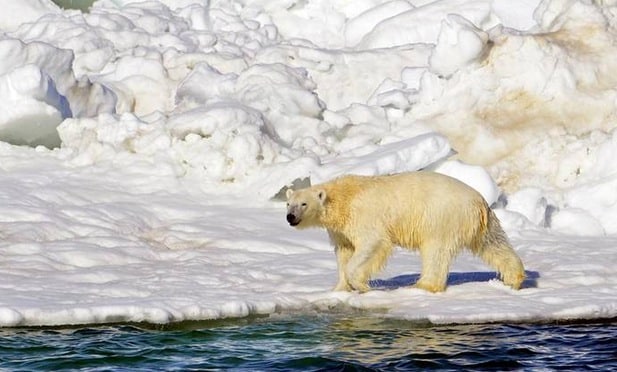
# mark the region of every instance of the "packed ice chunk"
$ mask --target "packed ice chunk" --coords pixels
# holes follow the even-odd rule
[[[230,182],[242,179],[250,172],[258,170],[261,165],[272,163],[280,151],[279,146],[273,138],[272,130],[258,111],[231,101],[202,106],[178,115],[172,116],[166,125],[174,138],[173,147],[175,156],[181,164],[185,164],[187,171],[192,173],[197,172],[202,173],[213,179]]]
[[[525,217],[536,226],[548,226],[550,223],[550,214],[549,203],[547,198],[542,190],[538,188],[525,188],[508,196],[507,201],[507,210],[519,213]]]
[[[53,81],[48,75],[35,65],[27,65],[16,69],[9,73],[0,76],[0,124],[0,140],[17,145],[27,145],[31,146],[42,145],[51,148],[59,146],[61,142],[56,129],[63,119],[71,116],[71,112],[66,98],[59,94]]]
[[[36,22],[39,18],[49,13],[60,13],[60,8],[51,1],[41,0],[22,0],[18,1],[8,0],[0,0],[0,9],[3,9],[0,13],[0,30],[8,31],[16,29],[23,24]]]
[[[395,0],[385,2],[377,6],[371,8],[351,19],[346,23],[345,32],[345,37],[346,45],[351,47],[359,43],[367,32],[371,31],[376,25],[382,21],[414,8],[414,7],[410,2],[403,0]]]
[[[447,16],[447,18],[441,22],[441,28],[436,45],[429,59],[429,66],[431,71],[438,75],[447,77],[468,64],[479,59],[485,52],[487,47],[488,37],[487,33],[479,29],[466,19],[460,16],[452,14]]]
[[[494,0],[492,4],[492,10],[498,17],[503,26],[523,31],[531,29],[537,26],[537,22],[533,18],[534,11],[542,0],[518,0],[514,2],[510,0]]]
[[[60,49],[46,43],[38,42],[26,43],[18,39],[7,38],[0,40],[0,87],[3,99],[0,103],[0,140],[19,145],[35,146],[40,145],[52,148],[60,145],[60,140],[55,128],[66,118],[76,116],[90,116],[105,112],[115,111],[116,95],[101,84],[93,83],[87,79],[77,80],[73,74],[72,65],[74,58],[70,50]]]
[[[428,3],[385,19],[368,32],[355,49],[364,49],[387,48],[409,44],[424,43],[436,43],[440,32],[440,23],[453,13],[466,19],[481,29],[486,30],[498,24],[498,20],[491,10],[491,1],[445,0]]]
[[[501,193],[497,185],[485,168],[478,166],[471,165],[455,160],[447,160],[436,163],[431,169],[435,171],[455,178],[465,183],[473,188],[481,194],[489,205],[496,203]]]

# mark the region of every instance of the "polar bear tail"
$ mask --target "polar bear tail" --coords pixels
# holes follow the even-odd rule
[[[480,230],[482,235],[473,250],[477,255],[500,274],[501,278],[505,284],[510,286],[514,289],[520,289],[525,277],[525,272],[523,264],[520,258],[514,250],[501,226],[497,217],[486,203],[481,223],[484,225]]]

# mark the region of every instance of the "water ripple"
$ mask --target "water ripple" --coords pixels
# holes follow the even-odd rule
[[[590,369],[609,370],[617,368],[617,322],[560,325],[556,324],[505,324],[437,326],[359,316],[302,316],[298,315],[208,323],[188,323],[160,329],[130,325],[91,327],[72,329],[0,329],[0,368],[15,371],[37,370],[120,371],[180,370],[184,371],[220,369],[232,370],[305,371],[335,370],[341,371],[396,370],[425,369],[456,370],[468,369],[494,371],[541,369]]]

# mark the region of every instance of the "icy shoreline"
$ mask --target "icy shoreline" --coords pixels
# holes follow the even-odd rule
[[[481,261],[467,254],[460,256],[452,267],[449,289],[443,294],[430,294],[420,290],[405,288],[416,280],[420,267],[418,254],[397,250],[386,269],[373,283],[376,289],[366,294],[330,292],[336,280],[336,261],[326,234],[320,230],[296,231],[284,222],[284,202],[256,202],[244,196],[206,195],[185,179],[163,178],[141,173],[135,178],[134,170],[93,167],[67,169],[50,164],[34,173],[28,167],[43,164],[37,160],[5,175],[0,248],[3,258],[0,268],[5,279],[1,287],[0,325],[5,326],[44,326],[120,322],[166,323],[243,317],[309,309],[347,308],[382,312],[376,316],[436,323],[516,322],[612,318],[617,312],[614,289],[617,278],[608,263],[617,242],[614,237],[570,237],[541,228],[518,229],[523,218],[517,213],[497,210],[516,249],[526,264],[528,279],[522,291],[514,291],[503,285]]]
[[[185,0],[143,1],[98,0],[88,13],[61,9],[48,0],[0,1],[0,94],[0,277],[0,327],[125,322],[163,323],[244,316],[334,306],[385,310],[384,316],[438,323],[595,319],[617,317],[617,265],[616,133],[617,4],[591,1],[419,0],[332,2],[326,0],[290,1]],[[452,284],[444,294],[434,295],[407,288],[419,271],[419,257],[400,250],[376,280],[377,289],[366,294],[330,292],[337,276],[334,255],[324,231],[294,231],[285,224],[283,204],[269,199],[297,178],[320,182],[344,173],[381,174],[414,170],[427,167],[459,178],[477,188],[495,209],[530,274],[528,287],[518,292],[508,291],[478,259],[463,254],[452,268]]]

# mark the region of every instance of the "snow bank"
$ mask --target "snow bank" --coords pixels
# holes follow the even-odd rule
[[[386,270],[372,284],[378,289],[367,294],[335,293],[328,291],[336,280],[336,263],[327,238],[322,231],[298,232],[284,224],[284,206],[231,195],[205,199],[202,192],[167,173],[163,167],[136,166],[118,169],[112,164],[67,169],[63,161],[50,158],[48,150],[36,153],[3,145],[0,149],[0,156],[18,159],[23,155],[29,158],[3,170],[2,207],[0,226],[3,275],[6,279],[1,288],[0,322],[3,326],[26,325],[47,325],[139,321],[162,323],[192,319],[212,319],[271,313],[277,311],[340,307],[371,309],[389,308],[387,316],[416,320],[429,320],[437,323],[582,318],[610,316],[614,313],[614,296],[601,296],[615,279],[607,259],[614,244],[611,240],[564,239],[560,236],[530,231],[520,233],[510,230],[509,218],[502,218],[527,266],[529,278],[523,290],[515,292],[502,285],[477,258],[465,254],[454,263],[448,291],[440,296],[406,288],[415,280],[420,267],[418,255],[398,251]],[[582,255],[588,258],[584,265],[579,262]],[[568,255],[559,254],[560,249],[567,249]]]
[[[389,48],[408,44],[425,43],[435,43],[438,39],[441,27],[441,22],[447,18],[449,14],[453,12],[481,29],[487,29],[497,25],[499,21],[491,11],[491,1],[440,0],[432,2],[400,13],[396,15],[387,17],[366,34],[356,48],[363,49]]]
[[[58,147],[61,143],[55,128],[65,119],[74,116],[95,115],[99,113],[114,111],[115,95],[104,87],[85,80],[77,81],[72,72],[73,53],[38,41],[26,42],[11,38],[5,38],[0,41],[0,53],[3,57],[0,67],[0,89],[3,99],[0,103],[0,140],[19,145]]]
[[[578,177],[576,164],[569,164],[572,174],[557,173],[562,167],[548,165],[560,163],[572,143],[583,141],[594,131],[611,131],[615,120],[614,104],[615,100],[614,79],[609,71],[615,66],[614,34],[607,17],[613,7],[576,2],[568,3],[546,1],[535,13],[541,28],[527,34],[499,27],[489,30],[491,47],[483,58],[471,60],[469,65],[460,67],[449,79],[440,79],[429,75],[424,77],[417,101],[407,114],[408,119],[429,121],[431,127],[446,134],[463,160],[492,168],[492,172],[507,190],[515,190],[521,186],[545,186],[547,178],[551,186],[561,187],[573,185]],[[542,10],[551,4],[557,9]],[[577,162],[585,156],[577,156]],[[557,4],[563,4],[559,10]]]
[[[7,0],[0,0],[0,7],[3,11],[0,15],[0,30],[7,31],[13,30],[26,23],[33,23],[43,16],[50,13],[59,13],[60,9],[50,1],[40,0],[24,0],[17,3],[15,1]]]
[[[446,293],[432,294],[406,287],[417,281],[420,265],[418,254],[397,251],[385,271],[372,282],[375,290],[365,294],[330,292],[336,281],[336,261],[326,234],[316,230],[299,232],[285,224],[283,203],[257,202],[248,196],[222,195],[207,197],[190,185],[197,179],[179,179],[166,174],[164,169],[144,166],[118,169],[111,164],[67,169],[61,160],[50,159],[48,152],[22,152],[29,160],[2,172],[0,227],[3,283],[0,287],[0,326],[81,324],[116,322],[140,322],[163,323],[186,320],[227,318],[287,311],[306,311],[353,308],[379,311],[382,316],[438,323],[501,321],[533,321],[547,319],[583,319],[613,317],[617,308],[612,290],[617,282],[611,258],[615,243],[614,238],[569,238],[533,229],[517,230],[501,209],[500,216],[526,266],[528,278],[522,291],[514,291],[503,285],[487,267],[475,257],[465,254],[455,260]],[[0,156],[18,159],[21,153],[3,144],[0,148]],[[182,180],[192,181],[181,187]]]
[[[0,175],[2,276],[8,279],[0,289],[0,324],[5,326],[128,321],[162,322],[244,316],[296,309],[343,307],[388,309],[387,316],[444,323],[488,321],[615,317],[612,235],[617,231],[615,211],[615,105],[617,101],[615,5],[609,2],[565,1],[436,0],[331,2],[327,0],[292,1],[98,0],[88,13],[60,9],[42,0],[7,4],[23,16],[19,23],[0,15]],[[378,290],[365,294],[329,292],[336,265],[324,232],[298,232],[285,227],[283,205],[269,200],[285,187],[321,182],[344,173],[383,174],[429,168],[458,178],[480,191],[497,212],[529,270],[525,290],[510,292],[479,261],[464,255],[453,268],[450,290],[435,296],[406,288],[416,280],[420,265],[413,254],[401,253],[373,285]]]

